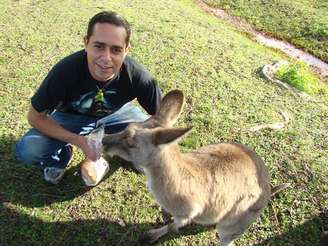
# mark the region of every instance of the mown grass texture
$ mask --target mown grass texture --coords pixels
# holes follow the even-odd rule
[[[85,187],[80,177],[78,163],[84,158],[77,150],[73,162],[59,186],[52,186],[42,181],[41,170],[21,164],[14,156],[14,144],[29,128],[26,118],[30,98],[51,67],[61,58],[83,47],[82,40],[89,18],[100,10],[109,9],[117,11],[126,17],[133,25],[132,48],[131,55],[144,64],[157,78],[164,92],[177,88],[182,89],[188,101],[177,125],[182,126],[193,125],[193,132],[181,142],[182,150],[186,151],[207,144],[223,141],[237,141],[253,147],[265,161],[272,175],[272,184],[290,182],[293,186],[272,201],[261,217],[236,244],[241,245],[253,245],[269,243],[273,245],[319,245],[320,230],[327,229],[328,186],[327,149],[328,105],[304,101],[291,93],[263,79],[259,71],[264,65],[282,58],[280,54],[254,43],[228,24],[206,13],[191,1],[69,1],[15,1],[3,0],[0,5],[0,85],[0,164],[0,245],[133,245],[140,234],[148,229],[161,226],[163,222],[158,206],[147,190],[145,177],[132,171],[126,163],[116,159],[110,159],[111,169],[105,180],[99,185],[91,189]],[[182,230],[180,234],[168,236],[159,241],[156,245],[216,245],[217,239],[213,227],[205,228],[193,225]],[[281,121],[280,109],[286,111],[292,120],[281,132],[268,130],[252,133],[241,130],[257,124]]]
[[[325,0],[298,0],[294,1],[282,0],[262,1],[264,0],[205,0],[205,2],[213,6],[223,8],[230,13],[239,17],[254,25],[256,29],[263,32],[283,40],[286,40],[297,46],[306,50],[324,61],[328,62],[328,2]]]

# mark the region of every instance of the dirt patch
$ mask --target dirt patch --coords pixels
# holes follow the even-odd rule
[[[308,53],[303,50],[296,47],[285,41],[279,40],[277,39],[256,31],[254,27],[245,21],[238,17],[232,16],[222,9],[210,7],[205,3],[201,0],[195,0],[196,3],[203,9],[208,12],[213,14],[219,18],[227,21],[231,23],[235,26],[239,28],[243,32],[247,33],[253,40],[266,46],[281,50],[283,52],[289,56],[299,60],[306,61],[304,62],[308,63],[324,82],[328,84],[328,64],[309,53]]]

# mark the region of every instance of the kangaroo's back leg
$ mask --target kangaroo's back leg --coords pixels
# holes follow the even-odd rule
[[[182,218],[174,217],[174,222],[170,224],[157,229],[153,229],[149,231],[145,234],[143,235],[139,238],[139,242],[148,243],[153,243],[157,241],[160,238],[168,233],[177,233],[179,229],[180,228],[190,223],[191,219],[187,218]]]
[[[218,223],[216,227],[219,235],[221,244],[219,245],[226,246],[231,246],[233,245],[233,241],[238,238],[247,230],[251,223],[259,217],[262,211],[262,208],[261,210],[253,211],[248,211],[241,214],[237,220],[237,222],[234,217],[234,219],[235,223],[231,224],[229,224],[229,218],[223,220],[225,221],[220,221],[220,223]]]

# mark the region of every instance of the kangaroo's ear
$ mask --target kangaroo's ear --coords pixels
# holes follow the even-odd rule
[[[172,142],[180,140],[182,137],[192,129],[192,127],[187,127],[189,128],[167,128],[157,129],[155,133],[154,140],[154,145],[160,145],[172,143]]]
[[[161,102],[160,107],[156,113],[153,117],[153,119],[159,122],[162,126],[166,127],[170,127],[174,125],[174,124],[177,120],[181,112],[185,102],[185,99],[182,91],[180,90],[173,90],[166,94],[164,98],[163,98]]]

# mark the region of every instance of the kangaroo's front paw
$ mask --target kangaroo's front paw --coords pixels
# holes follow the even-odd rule
[[[146,233],[140,236],[138,241],[141,245],[142,243],[144,244],[146,243],[151,244],[155,242],[160,238],[166,234],[168,232],[167,227],[168,226],[165,226],[158,229],[154,229],[150,230]]]

